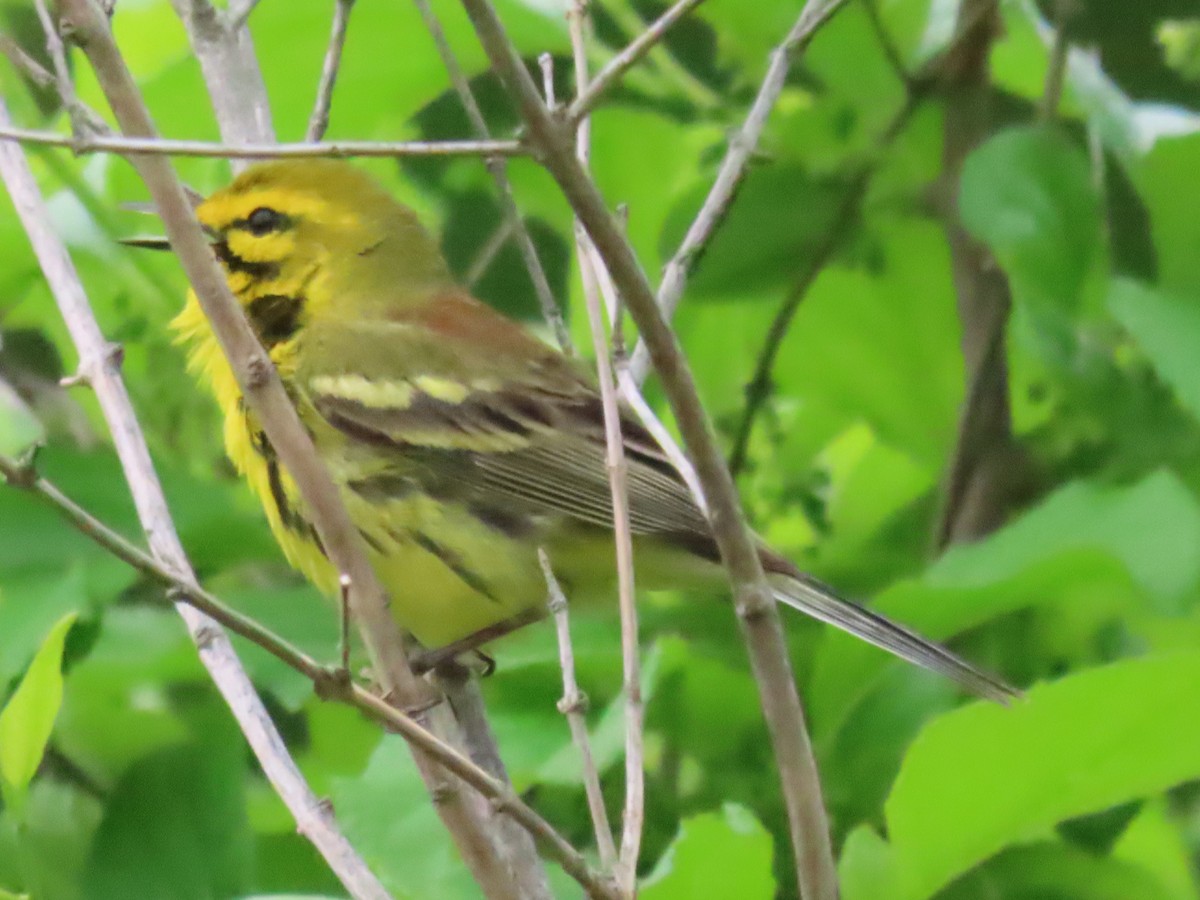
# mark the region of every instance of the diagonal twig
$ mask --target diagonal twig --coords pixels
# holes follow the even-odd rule
[[[589,113],[606,93],[635,65],[662,40],[666,33],[678,20],[701,4],[705,0],[678,0],[615,56],[581,89],[566,111],[567,117],[573,122],[578,122]]]
[[[514,231],[514,224],[512,218],[505,218],[500,222],[477,252],[469,265],[464,277],[464,284],[469,289],[474,289],[487,273],[496,258],[512,236]]]
[[[797,311],[807,292],[838,249],[859,212],[878,163],[871,161],[861,166],[851,178],[833,221],[789,290],[768,329],[752,375],[745,388],[746,402],[732,440],[729,462],[731,472],[736,476],[744,467],[756,418],[770,394],[772,373],[777,356]],[[910,91],[901,107],[878,140],[875,159],[879,159],[884,149],[904,130],[927,90],[923,86]]]
[[[331,37],[323,62],[316,101],[306,129],[305,140],[312,142],[321,141],[328,126],[333,90],[339,72],[349,18],[355,0],[335,0]]]
[[[498,809],[521,824],[547,848],[548,853],[594,897],[616,899],[610,884],[543,818],[516,795],[510,786],[490,775],[407,714],[390,705],[344,676],[344,666],[332,671],[254,619],[245,616],[199,586],[191,576],[186,577],[139,548],[78,505],[51,482],[38,476],[32,468],[0,456],[0,478],[12,487],[29,492],[64,516],[74,527],[116,557],[168,589],[177,600],[203,613],[277,658],[312,681],[321,698],[351,705],[381,724],[418,744],[495,803]],[[356,892],[355,897],[373,895]],[[320,806],[328,814],[327,803]]]
[[[560,349],[569,354],[574,354],[573,344],[529,231],[516,203],[504,160],[498,157],[488,160],[487,166],[498,189],[504,217],[512,222],[515,237],[539,302],[543,317],[553,332]],[[413,0],[429,32],[476,135],[481,140],[490,139],[490,132],[474,94],[442,27],[428,0]]]
[[[743,124],[731,141],[710,191],[676,252],[666,265],[657,294],[657,301],[666,319],[670,321],[681,298],[692,269],[725,216],[756,148],[767,120],[782,91],[794,57],[806,47],[820,28],[844,6],[847,0],[809,0],[795,24],[781,43],[771,53],[767,72]],[[640,383],[649,371],[650,359],[645,342],[641,340],[635,349],[630,362],[633,377]]]
[[[46,41],[46,49],[53,68],[53,74],[46,72],[55,86],[61,102],[67,113],[73,133],[77,136],[108,133],[109,129],[100,116],[79,100],[75,90],[66,56],[66,50],[58,25],[45,0],[35,0],[34,4]],[[37,62],[22,52],[21,64],[25,71],[31,72],[40,67]],[[14,61],[21,58],[13,54]]]
[[[580,689],[577,681],[569,625],[568,602],[554,574],[544,549],[539,548],[538,557],[548,589],[548,608],[555,624],[563,682],[563,695],[558,704],[559,711],[566,717],[573,740],[580,754],[582,778],[601,864],[606,871],[613,872],[617,862],[617,853],[601,787],[600,777],[596,768],[586,723],[587,697]]]
[[[955,42],[945,59],[943,77],[945,104],[941,174],[943,224],[950,253],[957,308],[962,325],[961,343],[966,377],[966,394],[959,416],[957,437],[948,460],[935,538],[939,551],[952,543],[977,538],[999,527],[1028,473],[1028,464],[1013,436],[1006,346],[1008,320],[1012,304],[1011,285],[988,249],[964,228],[958,210],[958,193],[964,160],[996,127],[988,109],[991,92],[988,58],[999,32],[1000,12],[998,0],[966,0],[959,9]]]
[[[232,30],[236,30],[245,27],[251,15],[261,0],[230,0],[227,10],[228,27]]]
[[[0,32],[0,54],[6,57],[17,71],[23,74],[41,88],[48,88],[56,85],[56,78],[35,59],[26,52],[15,40],[5,33]]]
[[[675,334],[664,319],[655,294],[622,229],[591,178],[575,156],[569,129],[547,109],[489,0],[461,0],[488,56],[519,108],[532,140],[541,151],[541,160],[586,228],[640,331],[692,457],[709,503],[713,534],[732,582],[737,618],[750,657],[778,767],[801,895],[809,900],[831,900],[837,896],[836,877],[820,786],[790,663],[780,618],[730,475]]]
[[[167,234],[232,369],[248,408],[255,412],[268,439],[296,485],[331,565],[351,578],[350,602],[373,668],[389,699],[411,709],[421,708],[437,734],[453,733],[445,704],[429,705],[429,689],[412,674],[382,586],[367,558],[362,538],[350,519],[338,491],[298,417],[271,362],[245,319],[196,221],[191,206],[166,158],[137,154],[130,159],[149,190]],[[492,811],[480,794],[459,789],[458,781],[424,752],[412,754],[429,790],[443,801],[434,805],[475,877],[490,897],[516,898],[507,862],[488,827]],[[101,11],[89,0],[60,0],[64,17],[69,17],[72,32],[88,59],[123,131],[141,137],[154,137],[153,124]]]
[[[217,10],[209,0],[171,0],[171,4],[183,25],[194,53],[199,62],[222,137],[227,141],[241,143],[272,143],[275,138],[267,92],[246,22],[255,0],[241,4],[242,9],[230,15]],[[245,167],[235,159],[235,172]]]
[[[172,521],[145,442],[117,367],[116,355],[101,333],[69,256],[54,232],[32,173],[19,147],[0,143],[0,173],[19,214],[80,356],[80,374],[87,379],[109,424],[114,445],[125,471],[137,511],[158,565],[182,581],[194,583],[194,577]],[[269,781],[288,807],[302,833],[314,844],[353,897],[386,898],[387,894],[337,828],[328,809],[306,784],[222,630],[207,616],[189,607],[177,607],[199,652],[199,656],[229,706]],[[7,108],[0,99],[0,124],[8,120]]]
[[[598,273],[603,267],[582,224],[576,217],[575,228],[577,252],[594,351],[603,412],[607,466],[612,504],[620,620],[625,722],[625,799],[620,850],[614,871],[618,884],[631,897],[635,894],[637,862],[639,858],[645,814],[644,759],[644,706],[641,695],[638,626],[626,462],[616,388],[601,300]],[[577,97],[588,85],[586,34],[589,24],[584,0],[574,0],[566,12],[573,53]],[[590,122],[585,115],[576,125],[575,151],[580,167],[587,172],[590,153]]]

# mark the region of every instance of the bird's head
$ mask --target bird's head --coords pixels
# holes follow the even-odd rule
[[[392,287],[440,284],[451,277],[436,242],[424,231],[413,212],[393,199],[370,175],[347,163],[331,160],[293,160],[254,165],[196,207],[197,217],[213,238],[214,249],[228,273],[231,287],[246,303],[265,293],[297,295],[317,277],[334,280],[353,279],[366,290],[388,282]],[[332,292],[324,291],[327,302],[338,302]],[[322,302],[315,295],[306,302]]]

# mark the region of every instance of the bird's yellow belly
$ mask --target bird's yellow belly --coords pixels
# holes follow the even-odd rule
[[[371,563],[389,596],[396,621],[428,648],[447,645],[545,601],[546,589],[533,547],[476,518],[467,509],[417,493],[393,500],[368,500],[352,490],[336,459],[325,459],[339,484],[349,515],[367,544]],[[252,437],[253,431],[241,415],[226,424],[227,451],[262,503],[271,528],[288,561],[328,596],[337,596],[339,574],[326,558],[306,516],[294,481]]]
[[[345,492],[350,514],[369,543],[373,565],[391,598],[394,617],[427,647],[444,646],[545,602],[546,590],[533,548],[480,521],[463,507],[419,496],[380,505],[367,504],[355,495]]]

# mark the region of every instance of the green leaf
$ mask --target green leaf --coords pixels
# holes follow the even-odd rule
[[[1196,213],[1195,199],[1192,193],[1200,161],[1200,132],[1186,136],[1159,140],[1135,170],[1135,177],[1141,198],[1149,214],[1157,265],[1158,282],[1165,289],[1194,293],[1200,290],[1200,262],[1196,249],[1200,244],[1200,217]]]
[[[1170,601],[1194,589],[1200,579],[1200,503],[1172,471],[1152,472],[1136,484],[1116,487],[1080,482],[1065,485],[1021,518],[983,542],[953,548],[930,569],[925,581],[936,586],[982,586],[1011,578],[1030,566],[1071,549],[1095,548],[1120,561],[1138,583],[1162,601]],[[1171,529],[1155,529],[1155,522],[1171,522]]]
[[[0,454],[10,458],[18,457],[34,445],[44,440],[45,434],[41,424],[29,408],[3,378],[0,371]]]
[[[897,882],[893,852],[889,844],[868,825],[861,825],[849,834],[845,842],[838,864],[838,873],[843,900],[874,900],[878,898],[891,896]]]
[[[82,788],[56,779],[42,777],[32,782],[19,824],[0,814],[0,884],[17,884],[38,898],[78,898],[84,867],[103,808],[102,800]],[[16,828],[5,827],[16,823]]]
[[[53,626],[34,658],[16,690],[0,713],[0,781],[6,801],[19,810],[23,805],[27,790],[40,764],[62,702],[63,689],[62,662],[66,637],[76,619],[75,613],[68,613]]]
[[[56,746],[92,777],[109,784],[123,774],[128,767],[154,752],[187,740],[188,730],[175,705],[170,702],[171,692],[199,684],[211,688],[182,622],[173,610],[142,605],[123,605],[107,610],[97,637],[87,656],[74,665],[65,688],[64,706],[56,729]]]
[[[88,607],[83,566],[71,565],[64,574],[63,570],[5,571],[0,586],[0,684],[6,683],[26,666],[54,624],[69,613],[80,614]]]
[[[700,258],[688,286],[689,297],[725,297],[732,292],[742,295],[765,288],[780,288],[794,280],[804,271],[819,244],[823,243],[836,215],[846,186],[837,183],[817,180],[798,165],[777,165],[749,171],[727,216]],[[698,183],[676,205],[666,217],[659,245],[662,258],[667,259],[675,252],[711,187],[706,183]],[[773,298],[774,292],[763,295]]]
[[[902,882],[894,896],[908,900],[929,897],[960,874],[1005,847],[1044,833],[1058,822],[1159,792],[1200,775],[1200,717],[1181,699],[1200,692],[1200,653],[1192,653],[1125,661],[1073,675],[1032,689],[1026,698],[1007,708],[985,703],[974,703],[932,721],[910,748],[885,808],[888,834]]]
[[[153,897],[157,900],[187,900],[238,895],[249,885],[252,847],[245,813],[242,755],[245,749],[229,734],[225,740],[171,747],[151,754],[128,769],[107,801],[104,818],[98,829],[83,882],[85,900],[120,900],[131,897]]]
[[[1180,601],[1200,583],[1200,506],[1187,488],[1171,472],[1157,472],[1130,486],[1112,487],[1081,482],[1066,485],[1017,520],[981,542],[952,548],[916,582],[899,582],[878,597],[875,608],[938,641],[1023,607],[1076,602],[1097,606],[1106,592],[1127,603],[1130,590],[1121,580],[1130,578],[1164,611],[1177,611]],[[809,712],[819,743],[829,738],[842,724],[888,666],[899,665],[893,658],[847,635],[831,632],[820,648],[811,682]],[[1155,528],[1158,522],[1172,522],[1171,529]]]
[[[677,241],[660,242],[660,235],[680,196],[689,190],[688,219],[695,214],[696,192],[709,189],[708,179],[696,177],[703,170],[701,154],[723,136],[717,130],[683,126],[675,120],[659,114],[617,106],[599,109],[592,119],[592,167],[598,184],[611,204],[628,204],[631,211],[626,232],[647,271],[658,271],[677,248]],[[655,146],[656,166],[648,167],[641,155],[629,153],[628,137],[636,133],[646,146]],[[727,226],[738,216],[734,211]],[[744,190],[738,204],[747,198]]]
[[[962,398],[963,370],[948,253],[943,231],[926,221],[897,216],[880,223],[871,264],[854,269],[826,267],[809,290],[780,349],[775,375],[781,397],[837,410],[846,421],[865,420],[884,442],[902,451],[927,468],[939,469],[955,438],[957,410]]]
[[[590,728],[590,743],[594,762],[598,771],[604,771],[623,757],[625,729],[625,705],[623,696],[617,696],[602,712],[596,725]],[[580,783],[580,762],[577,748],[569,741],[564,741],[558,750],[538,771],[537,780],[542,782],[575,785]],[[657,642],[641,659],[641,679],[643,702],[649,704],[654,697],[663,673],[664,646]],[[563,719],[563,733],[566,733],[566,723]]]
[[[748,809],[728,802],[720,811],[693,816],[683,820],[677,835],[653,871],[645,880],[638,895],[646,900],[690,900],[702,897],[736,897],[740,900],[767,900],[775,896],[776,885],[772,869],[773,846],[772,837]]]
[[[1043,127],[1019,127],[997,133],[968,157],[963,170],[958,202],[964,227],[990,247],[1012,280],[1016,298],[1038,305],[1075,306],[1099,244],[1099,206],[1085,155],[1056,130]]]
[[[1163,884],[1142,867],[1121,860],[1095,854],[1065,843],[1046,842],[1024,847],[1010,848],[979,869],[963,877],[945,891],[938,893],[939,900],[975,900],[981,896],[996,896],[1011,900],[1145,900],[1165,900]]]
[[[1195,900],[1197,892],[1191,871],[1190,853],[1185,824],[1175,821],[1166,801],[1154,801],[1146,804],[1120,837],[1112,851],[1112,858],[1136,864],[1155,875],[1160,885],[1160,895],[1167,900]]]
[[[1168,292],[1129,279],[1114,279],[1110,289],[1107,305],[1117,320],[1135,338],[1162,381],[1168,385],[1182,404],[1194,415],[1200,416],[1200,329],[1200,294],[1190,296]]]

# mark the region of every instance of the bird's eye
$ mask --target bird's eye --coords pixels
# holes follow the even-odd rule
[[[261,236],[286,228],[289,223],[288,217],[276,210],[266,207],[258,207],[251,212],[245,221],[247,230],[255,236]]]

